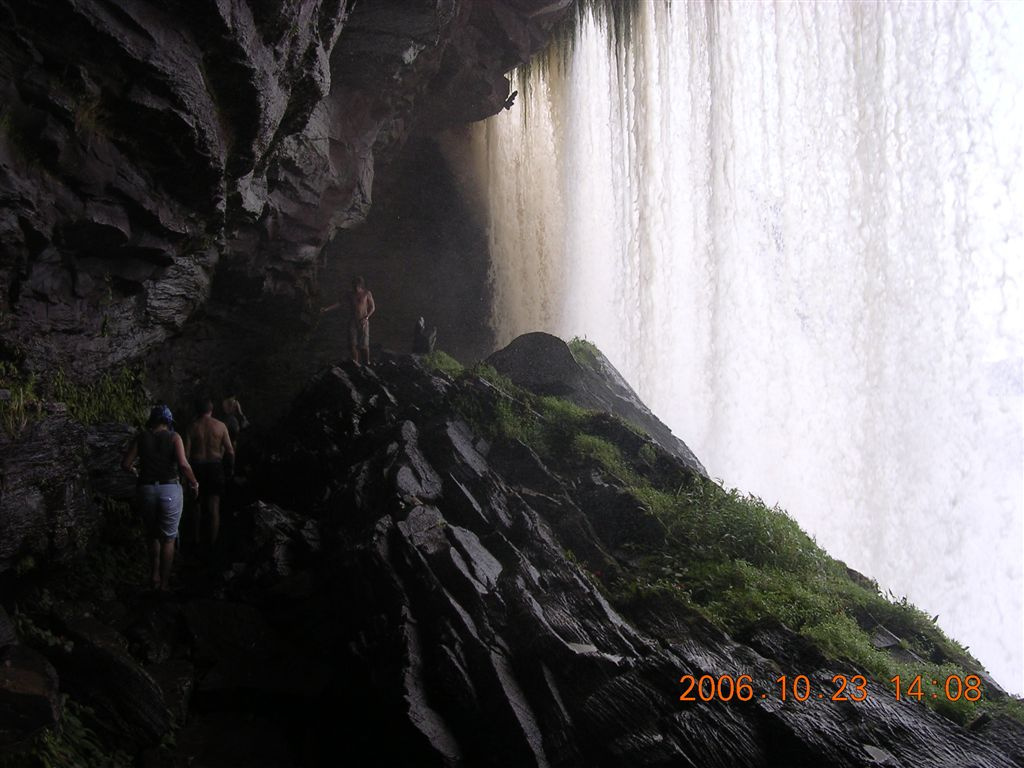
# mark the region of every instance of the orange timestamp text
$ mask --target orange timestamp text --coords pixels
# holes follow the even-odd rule
[[[772,698],[781,700],[802,702],[814,699],[842,702],[864,702],[868,697],[868,679],[864,676],[838,674],[832,677],[832,685],[827,688],[816,688],[807,675],[780,675],[761,690],[756,690],[753,678],[750,674],[705,676],[684,675],[679,679],[683,687],[679,700],[684,702],[747,701]],[[888,681],[894,685],[895,700],[900,701],[906,698],[921,700],[929,697],[935,699],[941,696],[951,702],[962,698],[973,702],[981,699],[981,679],[976,675],[948,675],[944,681],[932,680],[933,691],[929,694],[924,692],[922,676],[918,675],[908,680],[896,675]]]

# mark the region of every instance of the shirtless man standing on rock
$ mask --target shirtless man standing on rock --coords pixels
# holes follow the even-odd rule
[[[195,524],[196,542],[201,546],[206,545],[212,548],[215,544],[219,533],[219,522],[220,500],[225,488],[225,464],[230,475],[235,457],[227,426],[221,421],[212,416],[213,405],[209,398],[200,398],[195,402],[197,417],[190,426],[185,441],[186,452],[199,484],[199,509]],[[203,542],[204,516],[207,541]]]
[[[369,365],[369,328],[368,321],[376,309],[372,293],[365,288],[365,283],[363,277],[355,277],[352,282],[352,293],[347,296],[348,302],[339,301],[320,310],[321,314],[333,311],[347,302],[350,311],[349,332],[352,359],[358,365],[360,361],[360,349],[365,363]]]

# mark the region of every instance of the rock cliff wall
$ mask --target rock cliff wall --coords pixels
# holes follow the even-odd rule
[[[44,2],[0,1],[0,300],[4,356],[38,373],[60,369],[88,379],[117,364],[148,357],[172,387],[204,375],[200,362],[162,345],[190,326],[189,341],[217,339],[207,350],[230,356],[238,337],[259,338],[270,356],[303,325],[323,246],[335,232],[363,221],[370,207],[376,168],[396,152],[409,134],[485,117],[501,109],[508,94],[505,72],[543,44],[545,31],[570,3],[541,0],[406,0],[351,2],[343,0],[223,0],[202,4],[132,0],[63,0]]]

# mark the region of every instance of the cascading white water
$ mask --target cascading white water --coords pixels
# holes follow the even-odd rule
[[[828,550],[931,613],[1011,690],[1024,692],[1024,513],[1024,322],[1021,303],[1024,255],[1024,4],[989,2],[674,2],[640,2],[628,36],[609,34],[601,18],[588,17],[562,65],[555,56],[514,85],[522,92],[514,110],[480,125],[474,138],[489,211],[495,327],[500,343],[533,329],[594,341],[717,478],[786,508]]]

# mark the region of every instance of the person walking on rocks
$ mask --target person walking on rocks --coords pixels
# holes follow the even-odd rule
[[[349,310],[349,335],[352,359],[356,364],[360,364],[360,351],[365,364],[369,365],[369,319],[375,311],[375,303],[371,292],[365,288],[365,280],[361,277],[355,277],[352,282],[352,291],[347,298],[347,302],[342,300],[321,309],[321,314],[332,311],[347,303]]]
[[[219,533],[220,513],[220,498],[224,494],[226,479],[232,473],[235,456],[227,425],[212,416],[213,404],[209,398],[200,398],[195,403],[197,416],[190,427],[186,437],[186,448],[189,459],[193,462],[195,473],[199,481],[199,504],[195,528],[197,545],[213,547],[216,543]]]
[[[179,472],[188,480],[193,494],[198,492],[199,484],[187,459],[181,437],[173,429],[173,414],[164,404],[152,409],[144,429],[132,441],[122,459],[122,467],[137,474],[137,504],[150,541],[152,568],[151,584],[155,590],[168,591],[183,503],[183,494],[179,479]],[[133,466],[137,458],[141,462],[138,471]]]
[[[243,411],[239,401],[236,396],[232,394],[222,400],[222,407],[224,414],[224,422],[228,429],[229,435],[236,452],[238,451],[238,439],[241,431],[249,426],[249,422]]]

